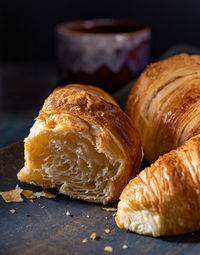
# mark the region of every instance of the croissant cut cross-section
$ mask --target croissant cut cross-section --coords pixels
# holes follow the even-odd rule
[[[76,198],[92,202],[104,203],[104,204],[118,200],[122,190],[131,178],[134,177],[139,168],[142,156],[141,143],[137,132],[132,125],[129,119],[120,109],[108,94],[97,88],[89,86],[75,85],[69,85],[55,90],[47,99],[28,136],[25,140],[25,163],[24,167],[18,174],[18,179],[22,181],[47,188],[58,188],[60,193]]]
[[[25,140],[26,152],[26,160],[28,168],[29,169],[24,168],[17,176],[23,181],[23,174],[25,173],[27,181],[34,184],[49,187],[60,187],[60,192],[74,197],[79,196],[77,198],[91,201],[95,199],[95,201],[102,201],[105,197],[109,198],[110,188],[112,187],[107,187],[108,184],[117,174],[120,168],[123,163],[111,156],[111,153],[102,152],[101,146],[103,146],[98,135],[102,134],[99,128],[80,119],[79,120],[79,127],[81,126],[83,130],[77,130],[75,126],[71,129],[72,123],[72,117],[66,114],[65,119],[70,125],[65,127],[65,131],[63,131],[62,126],[60,131],[58,126],[56,130],[47,130],[43,127],[41,132],[38,132],[38,125],[43,125],[45,124],[36,122],[31,131],[30,136]],[[51,117],[51,119],[56,118],[56,115]],[[32,168],[31,172],[27,170]],[[77,117],[76,119],[76,126],[77,124]]]

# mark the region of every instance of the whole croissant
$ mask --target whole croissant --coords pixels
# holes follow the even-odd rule
[[[200,229],[200,109],[200,56],[195,55],[191,56],[187,54],[180,54],[159,62],[152,64],[145,69],[130,92],[125,108],[141,135],[145,158],[151,162],[156,161],[150,166],[145,169],[125,187],[120,197],[116,219],[117,224],[120,228],[124,228],[140,234],[155,236],[181,234],[195,231]]]
[[[198,135],[185,142],[185,144],[178,148],[158,158],[158,160],[149,167],[144,170],[126,186],[121,195],[116,218],[117,225],[122,228],[141,234],[155,236],[181,234],[195,231],[200,229],[200,135]]]
[[[145,157],[149,162],[154,162],[158,157],[158,156],[178,147],[191,137],[200,133],[200,56],[196,55],[180,54],[162,61],[149,65],[135,83],[130,93],[126,103],[125,110],[132,120],[133,123],[140,133]]]
[[[25,140],[25,163],[24,167],[18,174],[18,179],[22,181],[48,188],[57,187],[61,193],[80,199],[93,202],[107,203],[118,200],[120,194],[124,187],[135,175],[139,168],[142,156],[141,142],[138,132],[133,126],[128,116],[121,110],[113,99],[104,91],[96,87],[73,84],[55,89],[53,93],[47,98],[31,130],[29,135]]]

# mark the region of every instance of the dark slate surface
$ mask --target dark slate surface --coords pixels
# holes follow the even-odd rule
[[[113,213],[101,209],[106,206],[75,200],[61,194],[55,199],[38,198],[32,203],[27,200],[21,203],[5,203],[0,196],[0,254],[6,255],[11,254],[19,255],[50,254],[74,254],[88,255],[93,254],[108,254],[108,252],[104,252],[104,247],[108,245],[113,247],[113,254],[150,254],[154,255],[161,254],[192,254],[196,255],[200,253],[200,232],[172,237],[154,238],[138,235],[118,228],[115,223]],[[23,143],[19,142],[0,150],[0,187],[1,191],[5,191],[15,188],[16,184],[25,189],[39,190],[39,188],[26,184],[18,183],[16,176],[17,172],[23,165]],[[98,235],[98,240],[92,240],[88,237],[94,232]],[[108,235],[104,232],[107,227],[112,231]],[[16,209],[16,214],[10,213],[9,209]],[[73,216],[65,216],[68,209]],[[88,243],[82,243],[83,238],[88,238]],[[126,250],[121,247],[125,244],[129,247]],[[112,207],[117,205],[109,205]]]

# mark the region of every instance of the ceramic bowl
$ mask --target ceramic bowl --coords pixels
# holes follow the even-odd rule
[[[61,86],[70,83],[78,83],[94,85],[102,88],[109,92],[114,92],[134,78],[148,63],[150,54],[150,46],[151,30],[147,27],[128,21],[123,21],[111,19],[95,19],[97,20],[80,21],[76,21],[65,23],[58,25],[56,29],[57,35],[57,57]]]

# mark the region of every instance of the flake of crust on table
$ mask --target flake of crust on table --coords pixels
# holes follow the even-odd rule
[[[113,248],[110,246],[105,246],[104,249],[104,251],[111,252],[113,251]]]
[[[70,212],[68,210],[66,213],[67,216],[72,216]]]
[[[82,241],[82,243],[86,243],[88,241],[87,238],[84,238]]]
[[[108,212],[116,212],[118,210],[115,208],[111,208],[107,207],[109,208],[101,208],[104,210]]]
[[[5,192],[0,192],[0,194],[6,203],[15,202],[22,202],[24,201],[22,197],[21,198],[21,194],[23,190],[20,188],[16,188],[16,189]]]
[[[10,211],[13,215],[16,211],[15,209],[11,209]]]
[[[125,243],[122,248],[125,249],[129,248],[128,247]]]
[[[46,190],[42,190],[44,191],[34,193],[34,194],[37,198],[41,197],[50,198],[56,198],[56,195],[51,193]]]
[[[91,239],[94,240],[97,238],[96,233],[94,231],[90,236]]]
[[[107,233],[110,233],[110,229],[105,229],[106,234]]]
[[[22,190],[21,194],[22,192],[22,196],[23,195],[28,199],[32,199],[36,198],[36,197],[33,191],[29,190]]]

